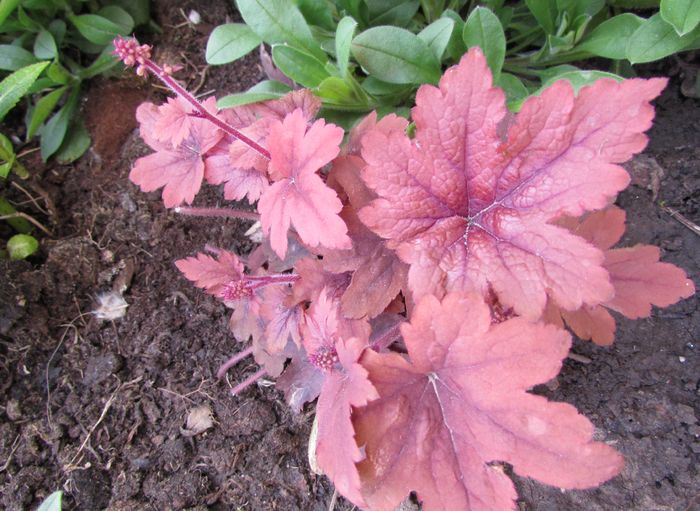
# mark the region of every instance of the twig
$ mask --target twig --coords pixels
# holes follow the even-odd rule
[[[10,184],[18,189],[27,196],[32,204],[41,212],[46,215],[49,215],[49,212],[45,210],[42,206],[40,206],[36,199],[23,187],[14,181]]]
[[[696,234],[700,236],[700,227],[696,224],[688,219],[675,209],[665,206],[660,207],[666,212],[673,218]]]
[[[13,442],[11,451],[6,461],[0,469],[0,473],[8,469],[9,466],[11,462],[13,456],[15,452],[19,446],[20,442],[19,442],[21,435],[18,434],[14,441]]]
[[[0,220],[5,220],[15,218],[22,218],[28,221],[33,224],[41,230],[48,236],[52,236],[51,232],[39,222],[29,215],[21,212],[16,212],[11,214],[0,216]]]
[[[572,360],[576,361],[583,364],[589,364],[593,361],[591,359],[585,356],[571,352],[570,352],[567,357]]]

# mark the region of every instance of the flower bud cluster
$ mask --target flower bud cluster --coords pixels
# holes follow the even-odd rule
[[[113,42],[115,49],[113,53],[128,67],[132,67],[137,66],[136,73],[140,76],[145,76],[147,72],[146,63],[151,57],[151,46],[146,44],[141,45],[133,38],[122,38],[121,36],[116,38]]]

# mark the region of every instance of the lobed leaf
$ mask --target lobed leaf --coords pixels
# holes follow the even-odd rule
[[[416,299],[428,293],[439,297],[450,291],[474,291],[485,295],[491,288],[505,307],[513,307],[516,313],[535,319],[542,314],[549,294],[566,310],[577,310],[584,302],[593,305],[609,300],[614,293],[599,250],[549,221],[565,214],[578,215],[603,206],[630,182],[627,172],[617,165],[643,149],[647,140],[643,133],[651,124],[653,110],[649,103],[666,84],[663,79],[615,81],[602,80],[582,89],[576,98],[568,81],[557,82],[538,97],[529,97],[514,120],[507,117],[503,91],[492,87],[490,74],[481,50],[473,49],[441,78],[440,87],[424,86],[419,89],[413,114],[417,129],[413,141],[401,132],[383,133],[376,130],[364,136],[362,156],[368,164],[361,173],[364,180],[380,197],[359,212],[360,219],[392,247],[403,261],[411,265],[407,279]]]

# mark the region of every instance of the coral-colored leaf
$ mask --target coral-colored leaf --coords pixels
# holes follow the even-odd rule
[[[659,262],[660,252],[658,247],[646,245],[639,245],[634,247],[608,250],[605,255],[605,267],[609,271],[615,290],[615,295],[613,299],[605,303],[606,306],[632,319],[647,317],[651,314],[651,305],[665,307],[694,294],[695,287],[692,281],[688,279],[683,270],[671,264]]]
[[[514,120],[507,122],[504,92],[491,86],[491,75],[480,49],[472,49],[442,77],[439,88],[426,85],[419,89],[413,114],[417,132],[414,140],[395,130],[385,134],[376,129],[364,135],[362,156],[368,163],[361,176],[380,197],[359,212],[361,220],[389,243],[410,266],[408,283],[416,297],[431,293],[441,296],[452,290],[485,293],[492,287],[501,303],[530,318],[540,317],[549,295],[568,310],[578,309],[583,303],[598,304],[611,298],[613,291],[599,250],[548,221],[565,214],[574,215],[604,207],[611,197],[627,186],[630,177],[618,164],[643,148],[654,111],[649,103],[667,83],[664,79],[630,80],[620,83],[602,80],[582,90],[576,98],[569,83],[562,80],[526,102]]]
[[[193,107],[181,97],[168,98],[167,102],[158,107],[158,114],[153,127],[155,137],[160,141],[169,144],[176,149],[189,135],[193,126],[193,122],[197,120],[189,114],[193,111]],[[211,97],[203,102],[203,106],[213,114],[217,113],[215,98]]]
[[[190,257],[176,261],[175,265],[184,275],[189,280],[193,282],[196,286],[204,289],[210,294],[216,296],[220,296],[223,289],[232,282],[240,281],[243,277],[244,267],[240,260],[234,253],[224,250],[217,251],[217,258],[204,253],[199,253],[194,257]]]
[[[325,269],[324,262],[313,257],[306,257],[299,260],[295,266],[295,270],[300,277],[294,284],[292,289],[295,301],[315,301],[319,296],[321,292],[325,289],[328,295],[334,297],[339,298],[346,291],[351,279],[351,275],[349,272],[337,273]]]
[[[340,339],[335,345],[339,361],[337,367],[327,374],[321,390],[316,410],[318,425],[316,456],[319,467],[333,482],[338,492],[358,506],[365,506],[360,490],[360,479],[355,463],[362,460],[363,456],[355,441],[355,435],[351,420],[352,407],[363,407],[370,401],[379,397],[368,377],[368,372],[357,362],[368,341],[352,338],[346,341]]]
[[[575,334],[582,339],[590,339],[598,345],[611,345],[614,339],[615,321],[605,308],[610,308],[632,319],[650,316],[652,304],[663,308],[695,293],[695,286],[682,269],[668,263],[659,262],[660,254],[658,247],[646,245],[615,249],[611,248],[624,234],[625,212],[615,206],[586,215],[583,219],[568,217],[557,220],[557,224],[567,228],[604,251],[604,268],[608,271],[615,290],[615,297],[597,306],[584,306],[574,311],[561,310],[556,304],[550,302],[545,316],[546,321],[559,325],[562,318]]]
[[[441,301],[432,296],[425,296],[416,306],[410,322],[401,327],[411,361],[396,353],[382,354],[366,351],[361,360],[381,398],[357,411],[354,421],[358,444],[365,445],[366,459],[359,466],[365,500],[372,510],[391,511],[412,490],[416,491],[426,510],[514,510],[515,490],[507,477],[493,462],[512,463],[515,473],[563,488],[587,488],[597,485],[619,473],[623,459],[607,445],[592,441],[593,425],[569,404],[551,402],[526,392],[533,386],[547,381],[557,374],[570,346],[570,337],[562,330],[516,318],[492,326],[488,308],[479,296],[452,293]]]
[[[148,144],[158,152],[138,159],[128,177],[145,192],[153,191],[163,187],[162,195],[165,206],[169,208],[185,203],[191,204],[201,185],[204,175],[204,155],[222,139],[223,133],[211,123],[203,119],[188,118],[187,133],[180,144],[174,146],[171,140],[180,138],[182,125],[177,128],[176,137],[165,136],[159,124],[162,120],[161,110],[149,103],[140,106],[137,112],[137,118],[140,122],[141,135]]]
[[[269,173],[276,182],[265,190],[258,204],[263,232],[269,234],[271,247],[283,259],[287,248],[287,231],[292,224],[301,240],[310,247],[323,246],[329,248],[345,249],[351,246],[346,227],[339,215],[342,205],[335,192],[324,183],[317,171],[337,155],[344,131],[319,119],[307,130],[303,112],[299,108],[281,122],[273,121],[267,141],[271,156]]]
[[[215,185],[224,184],[224,197],[228,200],[239,201],[245,197],[251,203],[257,201],[262,193],[268,186],[268,178],[265,169],[261,170],[254,165],[248,166],[234,166],[229,149],[232,141],[225,140],[209,152],[205,161],[205,179],[211,184]]]
[[[293,302],[290,287],[277,285],[263,288],[261,300],[260,315],[265,323],[265,328],[264,332],[253,346],[255,360],[266,369],[269,376],[276,377],[282,372],[285,360],[291,357],[297,347],[301,347],[301,328],[304,318],[304,312],[301,304]]]

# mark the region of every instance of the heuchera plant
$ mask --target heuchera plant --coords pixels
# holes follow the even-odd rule
[[[162,188],[164,204],[180,213],[258,220],[261,244],[245,258],[217,247],[175,262],[186,278],[233,309],[230,326],[238,342],[251,343],[222,366],[220,374],[250,354],[262,368],[232,390],[235,395],[264,375],[274,377],[294,411],[316,399],[316,463],[345,497],[362,509],[392,510],[413,490],[427,510],[515,510],[515,489],[502,464],[509,463],[517,474],[563,488],[592,488],[620,473],[623,458],[605,443],[592,441],[593,425],[570,405],[551,402],[527,391],[556,376],[572,342],[563,325],[599,344],[611,344],[616,327],[610,309],[632,318],[650,316],[651,305],[666,306],[694,293],[694,286],[681,269],[660,261],[657,247],[611,248],[624,234],[624,212],[610,204],[631,179],[620,165],[645,147],[654,112],[650,103],[665,86],[665,79],[601,80],[575,94],[568,82],[560,81],[524,103],[517,117],[506,110],[504,93],[494,86],[482,51],[473,48],[433,86],[420,87],[412,114],[416,135],[409,136],[408,121],[390,114],[379,121],[373,113],[352,130],[344,147],[342,129],[314,118],[320,102],[304,89],[277,100],[217,112],[213,98],[200,104],[150,58],[150,47],[119,38],[115,52],[126,63],[152,73],[178,94],[164,105],[142,104],[137,112],[142,137],[156,152],[137,161],[129,177],[146,192]],[[224,187],[225,199],[257,202],[257,211],[189,207],[204,181]]]

